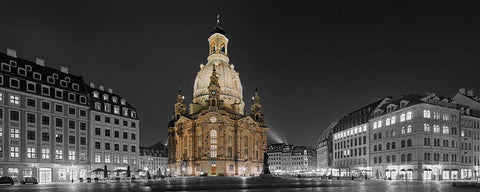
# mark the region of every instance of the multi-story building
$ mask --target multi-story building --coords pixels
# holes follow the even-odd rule
[[[366,174],[374,178],[386,179],[448,180],[477,178],[480,161],[480,99],[473,95],[473,91],[460,90],[453,98],[440,97],[432,93],[425,95],[405,95],[395,98],[387,97],[370,105],[372,107],[367,118],[367,121],[347,129],[334,130],[333,137],[334,150],[333,167],[342,176],[358,176],[352,169],[356,167],[367,170]],[[347,119],[360,122],[357,115],[353,117],[349,114],[340,121]],[[362,167],[356,159],[361,159],[360,153],[365,156],[366,164],[361,161]],[[366,149],[357,146],[361,144],[366,145]],[[366,140],[360,135],[365,131]],[[355,147],[358,151],[355,157]]]
[[[271,172],[277,174],[295,174],[312,173],[317,170],[316,150],[308,147],[302,146],[298,146],[290,145],[282,143],[274,144],[268,146],[267,151],[269,158],[269,167]]]
[[[369,161],[369,128],[368,130],[369,124],[368,122],[371,117],[372,112],[380,105],[386,102],[390,98],[386,97],[350,113],[340,119],[333,129],[331,140],[331,150],[327,151],[332,153],[332,161],[331,165],[333,169],[328,173],[334,176],[357,176],[370,175],[372,170],[368,167]]]
[[[0,52],[0,175],[9,175],[18,180],[28,176],[33,176],[38,178],[40,182],[69,181],[89,177],[93,155],[90,150],[90,124],[91,102],[89,93],[82,77],[69,73],[68,68],[63,67],[59,70],[45,66],[44,60],[37,58],[35,63],[17,57],[16,51],[8,49],[6,54]]]
[[[106,89],[102,86],[96,87],[92,82],[87,88],[90,100],[90,139],[90,159],[92,169],[100,168],[104,170],[105,164],[109,172],[109,176],[126,176],[129,168],[131,173],[139,168],[138,164],[139,156],[139,120],[135,109],[132,105],[119,95],[114,93],[112,89]]]
[[[336,126],[337,122],[332,122],[327,128],[323,130],[317,140],[316,146],[317,148],[317,168],[318,174],[323,175],[327,175],[327,174],[332,172],[331,168],[330,170],[332,160],[332,156],[330,156],[334,153],[328,152],[332,150],[333,149],[328,147],[333,145],[329,145],[329,144],[332,140],[332,132],[334,127]]]
[[[140,165],[140,169],[144,170],[145,171],[149,171],[151,175],[158,175],[156,176],[164,175],[166,174],[168,166],[168,157],[167,153],[164,153],[167,151],[157,149],[150,147],[140,147],[140,161],[139,159]]]

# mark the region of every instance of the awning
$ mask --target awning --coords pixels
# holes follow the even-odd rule
[[[451,171],[460,171],[457,169],[451,169]]]
[[[387,169],[384,171],[388,172],[391,170]]]
[[[424,169],[424,171],[433,171],[430,169]]]
[[[405,171],[405,169],[401,169],[400,171]]]
[[[407,171],[414,171],[412,169],[408,169]]]
[[[103,172],[104,170],[100,168],[96,168],[98,169],[91,170],[90,172]]]

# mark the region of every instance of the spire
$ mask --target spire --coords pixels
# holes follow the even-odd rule
[[[217,15],[216,25],[214,29],[211,33],[212,35],[216,33],[219,33],[223,35],[226,35],[226,32],[222,29],[224,28],[220,27],[220,14]]]
[[[211,85],[215,85],[219,87],[221,86],[219,86],[218,77],[216,71],[215,64],[211,64],[213,65],[213,69],[212,74],[210,78],[210,87]]]
[[[262,106],[260,103],[260,97],[258,91],[258,89],[255,89],[255,92],[253,97],[252,98],[251,115],[252,118],[256,121],[260,123],[264,123],[264,119],[262,111]]]

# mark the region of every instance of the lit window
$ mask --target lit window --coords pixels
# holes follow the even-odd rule
[[[13,158],[19,158],[19,147],[10,147],[10,157]]]
[[[108,100],[109,98],[110,97],[106,94],[104,94],[103,97],[104,100]]]
[[[136,118],[136,112],[135,111],[131,111],[131,116],[132,118]]]
[[[50,159],[50,150],[45,148],[43,149],[42,150],[42,159]]]
[[[116,114],[120,114],[120,110],[119,106],[114,106],[114,113]]]
[[[123,109],[123,114],[124,116],[128,116],[128,109],[124,108]]]
[[[424,110],[423,113],[424,118],[430,118],[431,117],[430,114],[430,110]]]
[[[391,118],[391,123],[392,125],[396,123],[396,117],[394,116],[392,117]]]
[[[386,126],[389,126],[390,124],[390,118],[387,118],[386,121]]]
[[[443,126],[443,134],[449,134],[449,127],[447,126]]]
[[[380,121],[382,120],[378,121],[378,128],[381,128],[382,126],[382,121]]]
[[[412,112],[407,112],[407,115],[406,120],[411,120],[412,118]]]
[[[104,108],[105,112],[110,112],[111,111],[111,107],[110,104],[105,104],[104,106],[105,110]]]
[[[63,150],[58,150],[58,148],[55,152],[57,153],[55,154],[56,160],[62,160],[63,158]]]
[[[12,104],[16,104],[16,105],[20,104],[20,97],[18,96],[10,95],[10,103]]]
[[[95,154],[94,159],[95,163],[101,163],[101,155],[97,154]]]
[[[95,102],[95,109],[97,110],[101,110],[101,104],[99,102]]]
[[[126,100],[122,99],[121,98],[121,103],[122,105],[126,105]]]
[[[126,156],[122,157],[122,163],[124,164],[128,164],[128,157],[124,157]]]
[[[412,126],[410,125],[408,125],[407,129],[407,133],[411,133],[412,131]]]
[[[367,126],[365,124],[363,127],[363,132],[366,132],[367,128]]]
[[[211,145],[210,149],[211,157],[213,158],[217,157],[217,132],[214,130],[212,130],[210,134],[211,139],[210,143]]]
[[[69,153],[69,160],[73,160],[71,161],[75,160],[75,151],[70,150]]]
[[[31,147],[30,147],[28,148],[27,149],[27,158],[31,159],[35,159],[36,157],[36,152],[35,148]]]
[[[111,163],[111,159],[110,155],[105,155],[105,163]]]
[[[406,128],[402,127],[401,132],[403,134],[405,134],[405,129]]]
[[[93,97],[95,98],[99,98],[99,93],[95,91],[93,93]]]
[[[14,128],[10,129],[10,137],[13,138],[18,139],[19,137],[19,129],[12,129]]]
[[[400,122],[401,122],[405,121],[405,114],[401,114],[400,118]]]
[[[378,127],[378,123],[376,122],[374,122],[373,125],[373,129],[376,129]]]
[[[429,124],[424,124],[424,130],[425,132],[429,132],[430,131],[430,127]]]
[[[118,101],[117,97],[112,97],[112,102],[117,103]]]
[[[438,125],[434,125],[434,130],[433,128],[434,133],[440,133],[440,126]]]
[[[0,93],[0,102],[3,102],[3,93]]]

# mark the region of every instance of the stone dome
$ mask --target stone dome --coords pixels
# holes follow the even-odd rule
[[[208,99],[208,87],[210,83],[210,77],[213,71],[213,65],[215,65],[215,69],[219,79],[219,83],[221,90],[220,97],[222,101],[223,99],[225,109],[230,112],[233,112],[243,114],[244,105],[243,98],[243,90],[239,76],[238,72],[234,70],[234,65],[231,65],[224,61],[219,59],[220,60],[213,60],[209,61],[206,65],[200,65],[200,70],[197,74],[194,84],[193,103],[198,104],[201,106],[206,107],[208,104],[204,101]],[[234,103],[238,105],[238,108],[233,107]],[[191,112],[194,112],[198,110],[195,110]]]

